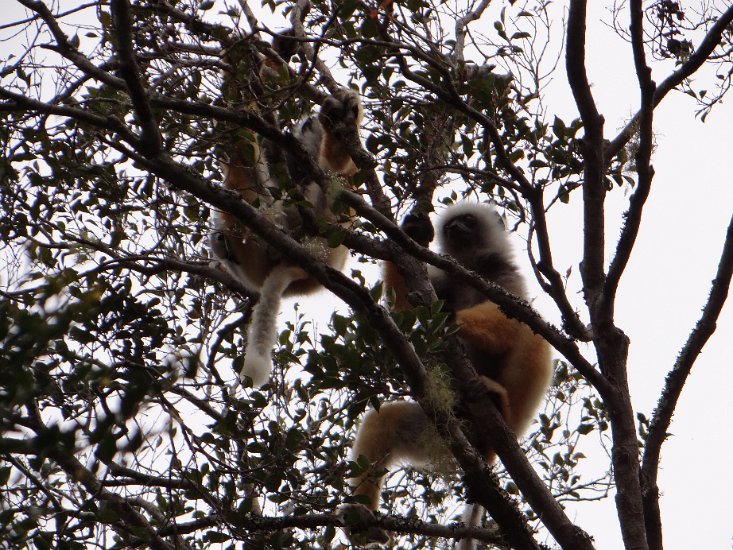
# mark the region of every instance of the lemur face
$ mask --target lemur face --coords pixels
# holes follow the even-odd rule
[[[454,243],[465,243],[466,239],[476,236],[476,232],[480,223],[474,214],[463,214],[453,218],[445,224],[443,231],[447,242]]]

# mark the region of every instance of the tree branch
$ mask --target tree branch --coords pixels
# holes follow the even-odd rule
[[[654,107],[660,104],[666,95],[698,70],[708,59],[716,47],[720,45],[723,34],[733,21],[733,5],[724,12],[712,26],[700,44],[690,56],[681,66],[658,85],[655,91],[653,103]],[[610,162],[636,133],[641,115],[641,111],[636,114],[607,146],[605,156],[606,162]]]
[[[142,135],[139,148],[149,157],[161,149],[162,139],[157,121],[152,111],[147,92],[142,82],[142,76],[133,51],[132,22],[129,0],[111,0],[110,4],[113,24],[116,33],[118,54],[120,62],[119,72],[126,84],[137,120],[141,127]]]
[[[154,529],[143,515],[136,511],[134,507],[124,498],[105,489],[93,473],[78,461],[69,450],[53,447],[49,449],[49,456],[67,473],[69,477],[83,486],[89,494],[108,503],[119,516],[118,520],[114,522],[118,531],[127,536],[132,532],[145,533],[145,543],[155,550],[173,550],[180,548],[179,544],[175,545],[170,544]],[[42,431],[46,428],[37,427]]]
[[[584,247],[581,268],[585,297],[591,312],[591,319],[594,320],[594,303],[597,299],[603,282],[604,240],[604,207],[605,189],[603,179],[603,117],[598,113],[587,76],[585,64],[586,0],[571,0],[568,19],[566,47],[566,70],[570,86],[583,123],[585,134],[583,140],[584,174],[583,194],[584,216]],[[594,329],[603,330],[602,326],[594,325]]]
[[[686,381],[699,354],[716,328],[717,321],[728,296],[733,270],[733,216],[729,224],[715,279],[712,282],[708,300],[699,319],[679,355],[674,366],[667,376],[664,388],[652,417],[642,462],[641,472],[645,501],[645,512],[652,514],[651,520],[659,521],[660,525],[653,525],[651,541],[655,544],[651,548],[655,550],[662,541],[661,534],[658,530],[661,526],[661,520],[657,520],[659,490],[657,482],[661,448],[668,435],[669,426]]]
[[[654,175],[654,170],[650,163],[653,146],[653,123],[655,84],[651,76],[651,69],[646,62],[644,48],[643,11],[640,0],[631,0],[630,7],[632,12],[630,28],[635,68],[640,89],[640,143],[636,158],[636,168],[638,176],[637,186],[629,202],[629,207],[624,216],[624,224],[617,245],[615,255],[610,265],[603,293],[603,306],[610,309],[601,316],[612,318],[615,298],[619,282],[630,257],[640,227],[643,208],[648,197]]]
[[[69,41],[67,37],[60,27],[55,17],[44,3],[39,0],[18,0],[18,2],[39,15],[49,29],[57,44],[54,50],[70,61],[83,72],[114,88],[119,89],[124,87],[124,80],[115,77],[106,71],[96,66],[84,55],[77,50]]]
[[[629,259],[640,228],[642,212],[650,191],[654,170],[650,163],[653,146],[653,121],[655,84],[652,79],[651,69],[647,64],[644,50],[643,9],[641,0],[630,0],[630,30],[635,68],[640,90],[640,145],[636,157],[638,180],[637,187],[630,200],[623,227],[617,244],[616,253],[610,265],[600,302],[599,315],[600,319],[613,319],[616,294],[621,277]],[[625,415],[619,415],[618,421],[614,422],[614,440],[613,457],[617,482],[617,508],[625,544],[629,547],[643,548],[652,541],[654,550],[661,550],[661,521],[657,499],[649,499],[649,494],[640,487],[638,458],[626,456],[622,449],[636,447],[636,438],[632,407],[625,375],[626,370],[624,365],[623,390],[618,397],[624,401],[622,410],[629,412]],[[642,507],[638,510],[638,503],[641,499]]]
[[[0,112],[34,112],[67,117],[82,122],[89,124],[101,130],[112,130],[119,133],[120,137],[132,145],[137,145],[138,140],[120,120],[115,117],[98,115],[79,108],[62,105],[55,105],[36,100],[23,95],[12,92],[4,88],[0,88],[0,96],[12,100],[12,102],[0,102]]]

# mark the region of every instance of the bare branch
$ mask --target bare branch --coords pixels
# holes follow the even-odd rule
[[[339,90],[340,86],[326,65],[318,56],[318,49],[322,43],[321,41],[316,42],[317,47],[313,48],[308,40],[307,34],[302,23],[311,7],[310,0],[298,0],[293,9],[291,19],[291,23],[296,37],[301,40],[301,48],[313,67],[318,70],[319,77],[330,93],[335,94]],[[338,8],[336,8],[328,24],[324,26],[324,32],[333,22],[338,13]]]
[[[464,55],[465,41],[468,30],[468,25],[472,22],[479,19],[484,12],[489,6],[493,0],[480,0],[478,7],[474,10],[470,11],[464,16],[456,20],[455,28],[456,42],[454,49],[454,55],[457,60],[464,60]]]
[[[654,513],[651,519],[661,522],[657,515],[659,490],[657,480],[661,448],[668,435],[670,423],[685,384],[697,358],[710,337],[715,331],[717,321],[728,296],[733,268],[733,216],[729,224],[715,279],[712,282],[709,296],[702,313],[677,359],[674,366],[667,376],[664,388],[652,417],[643,457],[641,473],[646,495],[645,502],[645,511]],[[655,545],[650,547],[656,550],[662,542],[661,534],[658,530],[662,525],[655,525],[652,533],[657,537],[652,539]]]
[[[733,5],[724,12],[712,26],[700,44],[685,62],[681,66],[658,85],[654,94],[654,107],[660,104],[666,95],[698,70],[707,61],[714,50],[720,45],[723,34],[733,21]],[[606,149],[606,162],[610,162],[635,134],[641,115],[641,111],[635,115],[609,144]]]
[[[61,29],[55,17],[44,3],[39,0],[18,0],[19,3],[38,14],[48,27],[57,43],[57,47],[55,49],[59,54],[68,59],[76,66],[86,74],[117,89],[124,88],[124,81],[112,75],[106,71],[94,65],[86,56],[82,54],[69,42],[68,38]]]
[[[131,18],[129,0],[111,0],[111,10],[113,22],[117,35],[118,51],[120,62],[119,71],[125,82],[130,95],[135,113],[142,130],[142,138],[140,142],[140,147],[148,157],[160,151],[162,139],[157,121],[152,111],[147,92],[142,82],[139,68],[133,51],[132,34],[132,22]]]
[[[13,101],[0,103],[0,111],[13,112],[32,112],[62,116],[87,123],[101,130],[113,130],[119,133],[122,139],[133,145],[137,144],[138,140],[120,120],[112,116],[102,116],[74,107],[45,103],[0,87],[0,96]]]
[[[566,69],[570,86],[583,122],[585,134],[583,140],[584,172],[583,197],[584,211],[584,246],[581,273],[583,279],[585,296],[593,319],[595,312],[594,304],[600,291],[603,280],[604,238],[604,209],[605,187],[603,181],[603,117],[598,113],[587,76],[585,64],[586,0],[571,0],[567,28],[566,55]]]
[[[145,542],[152,548],[159,550],[173,550],[181,547],[178,545],[174,546],[163,539],[150,524],[144,516],[135,510],[134,506],[124,498],[105,489],[93,473],[82,465],[68,450],[63,449],[49,448],[51,458],[67,473],[69,477],[83,486],[89,494],[108,503],[119,515],[120,519],[115,522],[119,530],[124,533],[130,533],[132,530],[145,533]]]

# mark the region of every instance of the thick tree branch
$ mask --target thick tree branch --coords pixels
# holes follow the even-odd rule
[[[628,338],[614,324],[613,301],[605,301],[609,296],[604,295],[606,277],[604,273],[605,231],[605,216],[604,205],[606,190],[603,133],[603,117],[598,113],[588,80],[585,66],[586,0],[571,0],[568,21],[566,49],[566,68],[571,88],[584,125],[583,152],[584,163],[583,184],[584,231],[583,257],[581,271],[585,301],[589,309],[594,344],[597,351],[601,371],[613,386],[613,390],[604,396],[611,423],[613,444],[612,453],[617,490],[616,504],[626,549],[643,550],[647,548],[645,535],[642,499],[638,476],[639,464],[633,410],[630,400],[626,369],[628,353]]]
[[[561,548],[577,550],[594,548],[591,537],[580,527],[574,524],[567,516],[559,503],[545,485],[543,481],[537,474],[518,443],[516,436],[506,425],[499,411],[490,400],[484,400],[481,408],[476,410],[480,422],[487,427],[490,433],[492,448],[501,459],[504,466],[529,504],[558,543]]]
[[[142,81],[142,76],[133,51],[132,20],[130,10],[129,0],[111,0],[111,10],[113,25],[116,32],[118,57],[120,61],[119,72],[126,84],[137,120],[141,127],[142,133],[140,147],[146,155],[151,156],[161,149],[162,139],[157,121],[152,111],[147,92]]]
[[[414,518],[405,518],[397,516],[379,515],[369,519],[365,519],[365,527],[379,527],[394,533],[413,534],[429,537],[437,537],[448,540],[453,539],[458,540],[468,537],[490,544],[503,546],[507,544],[507,540],[494,530],[462,526],[454,524],[446,525],[425,523]],[[254,516],[250,515],[238,518],[238,525],[248,532],[260,530],[265,531],[272,531],[296,528],[303,529],[316,529],[328,526],[338,527],[342,526],[341,519],[335,514],[300,514],[287,516]],[[159,529],[159,533],[163,536],[189,534],[208,527],[213,527],[221,522],[221,518],[214,516],[208,516],[194,521],[172,525]]]
[[[331,94],[335,94],[339,90],[340,85],[332,75],[330,70],[318,56],[318,48],[323,41],[317,41],[317,48],[312,47],[304,27],[303,22],[311,8],[310,0],[296,0],[290,21],[295,35],[300,41],[301,48],[312,67],[318,70],[319,77],[321,81]],[[336,8],[332,17],[324,28],[324,32],[333,22],[338,12],[338,8]]]
[[[583,191],[584,221],[584,243],[581,270],[586,301],[591,311],[591,317],[594,321],[595,304],[603,283],[604,239],[605,217],[604,208],[605,188],[603,178],[603,117],[598,113],[587,76],[585,62],[586,6],[587,0],[571,0],[567,28],[566,53],[566,70],[570,86],[583,123],[585,134],[583,140],[584,174]],[[602,326],[594,323],[594,330],[603,330]],[[603,319],[604,323],[608,323],[611,319]]]
[[[654,171],[650,163],[653,146],[653,102],[655,86],[651,76],[651,69],[647,64],[644,50],[643,9],[641,0],[630,0],[630,30],[635,68],[640,90],[641,115],[640,122],[640,145],[636,157],[638,180],[637,187],[631,198],[617,246],[616,254],[610,266],[599,305],[599,319],[613,319],[616,293],[620,279],[629,259],[640,227],[643,208],[650,191]],[[652,512],[639,483],[639,462],[636,456],[631,456],[628,451],[636,446],[636,439],[633,411],[626,379],[625,358],[623,366],[619,361],[617,383],[620,387],[618,414],[612,415],[613,437],[614,443],[612,454],[617,485],[617,506],[624,542],[628,548],[644,548],[648,546],[647,536],[651,523],[658,523],[658,529],[651,529],[652,534],[661,541],[661,518],[657,515],[654,521],[645,512]],[[654,502],[655,510],[658,515],[658,502]]]

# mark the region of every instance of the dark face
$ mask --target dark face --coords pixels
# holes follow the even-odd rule
[[[453,218],[446,223],[443,228],[443,234],[446,242],[452,250],[470,247],[473,248],[480,244],[478,241],[483,233],[480,220],[474,214],[466,213]]]

